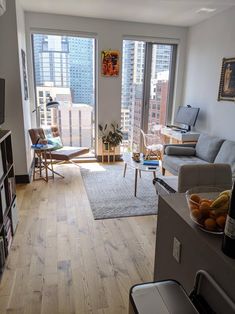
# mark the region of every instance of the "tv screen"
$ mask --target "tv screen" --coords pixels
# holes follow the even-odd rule
[[[188,126],[194,126],[196,122],[200,108],[196,108],[190,107],[180,106],[177,113],[175,120],[176,123],[184,124]]]
[[[5,119],[5,79],[0,78],[0,124],[3,124]]]

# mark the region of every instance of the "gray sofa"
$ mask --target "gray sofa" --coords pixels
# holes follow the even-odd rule
[[[221,163],[230,164],[232,172],[233,179],[235,179],[235,142],[217,137],[205,134],[201,134],[196,144],[169,144],[164,146],[164,151],[162,163],[162,172],[164,176],[166,170],[167,170],[174,175],[178,175],[181,166],[186,164],[190,165],[202,164]]]

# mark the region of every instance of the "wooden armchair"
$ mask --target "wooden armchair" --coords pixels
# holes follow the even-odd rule
[[[74,164],[73,159],[89,152],[89,148],[87,147],[78,147],[62,146],[64,147],[51,151],[51,156],[53,160],[57,160],[60,163],[69,162]],[[39,142],[45,143],[45,141],[47,141],[43,128],[33,128],[28,131],[33,145]],[[51,128],[51,132],[53,137],[58,137],[59,135],[59,131],[57,126],[52,126]],[[50,158],[50,156],[47,157]]]

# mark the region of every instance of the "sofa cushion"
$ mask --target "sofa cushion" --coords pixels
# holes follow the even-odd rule
[[[195,156],[178,156],[164,155],[164,158],[162,162],[162,167],[168,169],[172,174],[177,175],[181,166],[187,164],[207,164],[209,163]],[[164,165],[166,164],[167,166],[165,167]]]
[[[167,155],[171,155],[188,156],[194,156],[195,154],[195,148],[191,147],[182,147],[172,146],[167,146],[169,147],[166,147],[165,152]]]
[[[229,140],[225,140],[222,145],[214,161],[214,163],[227,163],[231,165],[232,171],[232,176],[235,177],[235,142]]]
[[[214,136],[212,136],[205,134],[201,134],[196,145],[196,156],[201,159],[208,162],[214,162],[214,161],[219,150],[221,146],[224,141],[225,140]]]

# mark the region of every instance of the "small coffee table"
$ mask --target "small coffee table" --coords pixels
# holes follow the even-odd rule
[[[156,176],[156,172],[159,168],[161,165],[161,161],[159,161],[159,166],[153,166],[143,165],[143,158],[141,155],[140,162],[137,162],[132,159],[132,154],[130,153],[125,153],[123,154],[124,168],[123,177],[125,177],[126,173],[127,166],[128,164],[131,168],[135,169],[135,180],[134,195],[136,198],[137,192],[137,188],[138,174],[138,172],[141,179],[141,173],[142,171],[151,172],[153,173],[153,177],[155,180]]]

